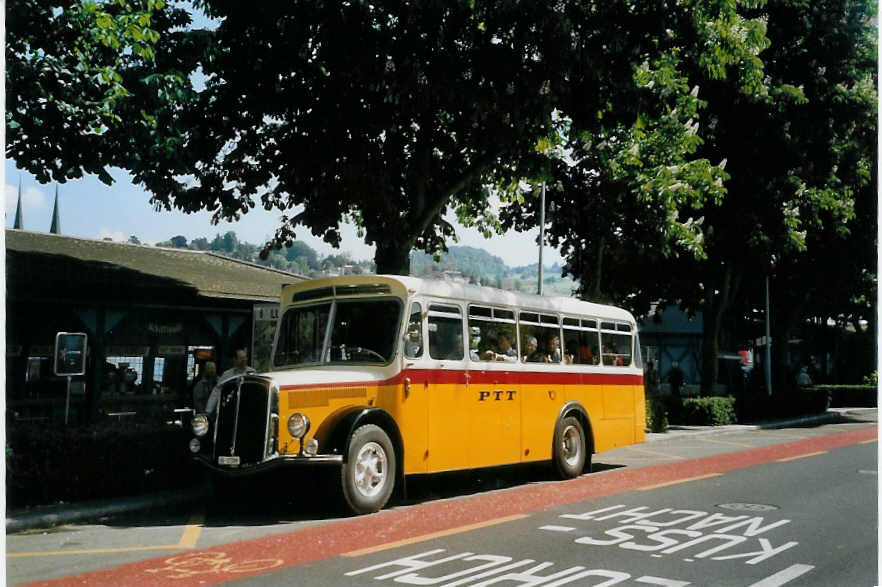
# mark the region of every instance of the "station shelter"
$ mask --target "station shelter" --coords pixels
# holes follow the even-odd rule
[[[226,257],[212,252],[167,248],[6,229],[7,296],[6,367],[7,423],[36,420],[86,423],[104,415],[133,416],[191,406],[191,390],[207,360],[216,361],[219,373],[231,366],[234,350],[243,348],[249,351],[249,362],[257,368],[266,368],[281,288],[305,277]],[[53,364],[54,343],[57,332],[84,332],[88,338],[86,375],[70,378],[54,376]]]

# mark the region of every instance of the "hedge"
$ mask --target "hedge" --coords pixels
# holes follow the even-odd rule
[[[668,428],[668,422],[666,402],[662,398],[656,397],[646,397],[646,426],[648,431],[656,433],[665,432]]]
[[[150,491],[187,486],[197,481],[200,473],[190,462],[188,449],[189,435],[186,430],[156,422],[107,422],[86,427],[66,427],[48,425],[12,423],[7,427],[6,468],[7,506],[14,507],[134,495]]]
[[[683,398],[679,416],[680,423],[687,425],[709,425],[716,426],[727,425],[736,423],[735,398],[731,396],[724,397],[709,397]]]

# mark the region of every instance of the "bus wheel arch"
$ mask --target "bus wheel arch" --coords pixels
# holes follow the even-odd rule
[[[570,402],[562,407],[555,424],[552,442],[552,462],[556,471],[561,478],[567,479],[576,477],[584,473],[591,473],[592,455],[594,451],[594,436],[590,418],[582,405],[577,402]]]

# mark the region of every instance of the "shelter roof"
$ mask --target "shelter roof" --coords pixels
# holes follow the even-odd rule
[[[6,247],[9,252],[47,256],[123,269],[136,272],[143,276],[178,282],[181,286],[193,289],[198,295],[206,297],[273,302],[278,301],[282,286],[304,280],[304,276],[226,257],[213,252],[159,247],[73,237],[46,233],[6,229]]]

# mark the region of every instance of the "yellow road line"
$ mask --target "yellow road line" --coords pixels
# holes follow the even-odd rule
[[[178,544],[136,546],[126,547],[68,550],[12,553],[7,552],[7,558],[21,558],[47,556],[80,555],[118,553],[157,550],[170,550],[191,549],[195,548],[204,523],[204,513],[199,513],[192,516],[184,530]]]
[[[33,552],[7,553],[7,558],[19,558],[49,556],[97,554],[113,553],[132,552],[148,550],[176,550],[181,549],[177,544],[165,545],[142,546],[92,549],[51,551]]]
[[[646,491],[654,489],[678,484],[715,477],[722,476],[722,473],[712,473],[694,477],[681,479],[663,483],[638,488],[639,491]]]
[[[743,443],[739,443],[720,440],[708,438],[701,437],[697,437],[697,439],[703,442],[735,446],[753,448],[757,445]]]
[[[200,512],[192,516],[185,528],[178,544],[178,548],[187,549],[195,548],[197,542],[201,532],[204,521],[204,513]]]
[[[786,462],[819,455],[827,453],[829,451],[819,451],[817,452],[808,453],[786,458],[776,459],[776,462]]]
[[[635,452],[647,454],[653,456],[666,458],[670,459],[681,460],[685,458],[685,457],[658,452],[639,448],[636,448],[632,446],[622,447],[627,450]]]
[[[527,514],[518,514],[510,516],[498,518],[474,524],[453,528],[446,530],[388,543],[363,549],[343,553],[342,556],[351,557],[356,557],[398,547],[408,545],[455,534],[500,524],[529,517]]]

